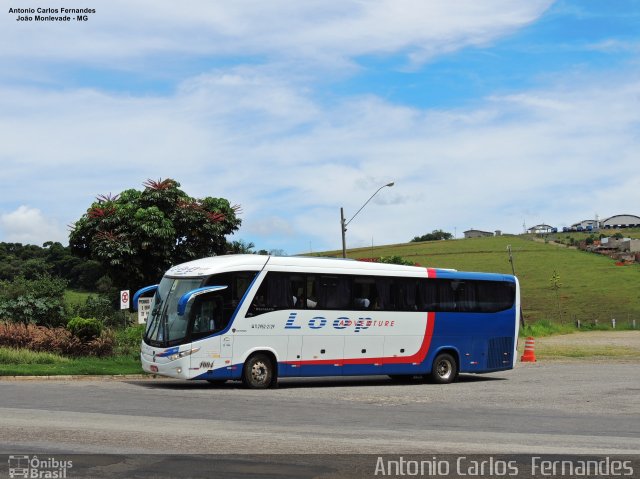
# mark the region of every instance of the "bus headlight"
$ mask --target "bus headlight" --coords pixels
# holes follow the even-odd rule
[[[198,346],[197,348],[193,348],[189,350],[182,351],[178,353],[168,356],[168,360],[171,361],[177,360],[190,355],[196,352],[200,349]]]

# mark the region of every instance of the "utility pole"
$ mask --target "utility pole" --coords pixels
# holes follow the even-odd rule
[[[509,257],[509,261],[511,265],[512,271],[513,276],[516,276],[515,269],[515,267],[512,252],[511,245],[507,245],[507,249]],[[520,306],[520,323],[521,327],[524,327],[525,325],[524,317],[523,313],[522,306]]]
[[[345,237],[346,229],[343,206],[340,208],[341,220],[341,225],[342,247],[342,257],[346,259],[346,241]]]

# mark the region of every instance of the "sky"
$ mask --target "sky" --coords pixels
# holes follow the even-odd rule
[[[146,179],[174,178],[189,195],[223,197],[242,207],[242,227],[228,239],[255,243],[257,249],[278,249],[292,255],[341,248],[340,207],[348,221],[373,194],[382,188],[348,225],[347,248],[400,243],[440,228],[460,238],[468,228],[519,234],[526,227],[546,223],[560,228],[588,218],[640,213],[640,1],[560,0],[277,0],[191,1],[145,0],[0,0],[4,8],[0,17],[0,241],[42,245],[46,241],[68,242],[69,226],[79,219],[98,195],[142,187]],[[20,22],[10,8],[60,8],[95,8],[86,22]]]

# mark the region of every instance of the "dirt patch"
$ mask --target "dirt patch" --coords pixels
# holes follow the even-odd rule
[[[560,346],[564,345],[571,346],[609,346],[629,348],[640,350],[640,330],[636,331],[600,331],[584,332],[546,337],[536,339],[537,344],[548,346]]]
[[[640,360],[640,331],[592,331],[546,337],[535,338],[535,350],[537,358],[568,360],[580,360],[585,358],[603,360]],[[524,351],[524,339],[519,339],[519,351]]]

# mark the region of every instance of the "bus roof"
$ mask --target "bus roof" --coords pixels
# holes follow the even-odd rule
[[[284,257],[248,254],[237,254],[211,257],[200,259],[174,266],[167,271],[166,275],[172,277],[202,277],[225,272],[238,271],[259,271],[265,268],[270,271],[295,272],[311,272],[321,274],[350,274],[371,275],[427,277],[427,267],[411,266],[359,261],[351,259],[299,256]],[[435,273],[428,276],[445,277],[458,277],[503,280],[513,277],[507,275],[488,273],[460,273],[451,269],[439,269],[429,269]]]
[[[372,274],[414,274],[418,276],[424,276],[426,268],[422,267],[366,262],[349,259],[318,257],[292,256],[287,257],[247,254],[239,254],[210,257],[196,260],[172,267],[167,272],[168,276],[192,277],[197,276],[206,276],[226,271],[259,271],[268,265],[268,270],[279,271],[311,271],[321,273]]]

